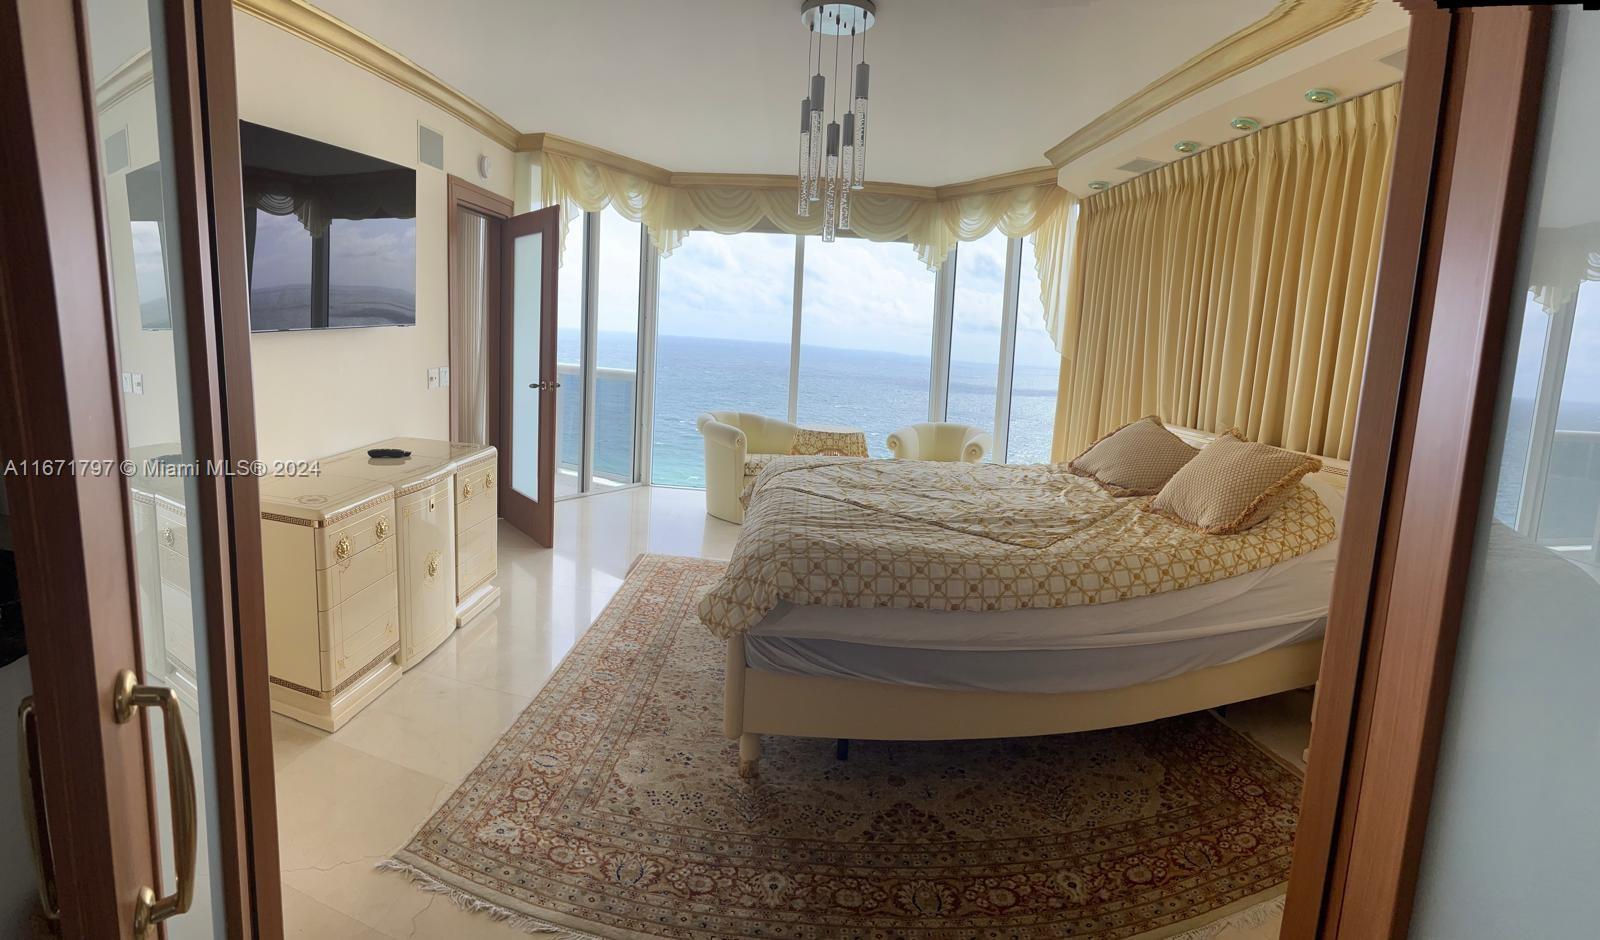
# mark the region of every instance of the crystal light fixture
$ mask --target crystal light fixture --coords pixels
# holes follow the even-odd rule
[[[865,33],[876,21],[876,0],[801,0],[802,21],[810,34],[807,55],[807,97],[803,98],[800,134],[797,211],[802,218],[811,216],[811,203],[821,203],[823,241],[833,241],[838,231],[851,230],[851,193],[864,187],[867,143],[866,124],[870,67],[866,61]],[[847,83],[844,111],[838,108],[840,55],[847,47],[849,56],[845,64]],[[832,38],[834,63],[831,90],[823,71],[823,44]],[[859,35],[860,55],[856,52]]]

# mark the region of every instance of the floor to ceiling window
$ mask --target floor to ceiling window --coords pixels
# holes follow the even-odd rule
[[[558,282],[557,360],[559,377],[556,493],[559,497],[612,488],[639,481],[636,448],[640,394],[641,323],[643,319],[647,263],[643,227],[609,208],[599,212],[581,213],[569,221]]]
[[[660,260],[652,439],[651,482],[665,485],[704,486],[703,442],[694,422],[700,413],[719,410],[748,411],[782,418],[789,414],[789,372],[792,329],[795,238],[789,235],[756,233],[732,235],[698,232],[689,237],[673,254]]]
[[[1019,285],[1015,331],[1015,346],[1005,460],[1009,463],[1043,463],[1050,462],[1061,358],[1045,328],[1041,286],[1034,260],[1032,238],[1020,241]]]
[[[887,457],[886,436],[902,425],[928,420],[936,277],[918,258],[911,244],[843,237],[830,244],[808,236],[804,248],[797,418],[802,425],[843,426],[865,430],[870,454]]]
[[[1002,383],[1001,368],[1007,340],[1005,329],[1009,239],[997,229],[979,240],[960,244],[951,258],[956,265],[947,389],[946,420],[995,430],[996,406]],[[989,459],[1004,460],[997,435],[997,451]]]

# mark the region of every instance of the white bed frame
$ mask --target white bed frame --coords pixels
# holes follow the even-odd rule
[[[1322,640],[1280,647],[1230,663],[1204,668],[1158,681],[1094,692],[1036,693],[948,690],[863,680],[783,674],[751,668],[746,661],[743,633],[727,640],[724,733],[739,741],[739,775],[748,778],[757,775],[763,734],[858,740],[954,740],[1059,734],[1130,725],[1193,712],[1314,685],[1319,675]],[[1323,478],[1342,489],[1350,467],[1347,462],[1323,458]],[[1173,426],[1172,431],[1199,447],[1215,435]]]

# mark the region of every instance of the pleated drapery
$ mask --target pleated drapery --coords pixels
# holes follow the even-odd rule
[[[1399,103],[1399,86],[1392,86],[1207,150],[1081,201],[1060,323],[1063,358],[1053,459],[1069,460],[1104,432],[1144,415],[1157,414],[1170,423],[1216,431],[1238,426],[1252,440],[1341,459],[1349,458],[1366,347]]]
[[[642,223],[660,254],[669,255],[696,229],[732,235],[762,227],[799,235],[817,235],[822,229],[820,205],[807,217],[798,216],[795,187],[711,186],[680,186],[654,180],[619,168],[567,154],[542,152],[541,188],[544,205],[564,204],[569,217],[579,211],[600,211],[610,205],[627,219]],[[851,193],[852,234],[877,241],[909,241],[928,268],[938,268],[958,241],[977,240],[997,228],[1009,237],[1025,237],[1039,230],[1073,203],[1070,194],[1051,182],[941,199],[865,191]]]
[[[486,337],[487,259],[485,251],[487,224],[485,217],[465,209],[459,209],[457,269],[454,285],[457,292],[456,302],[450,305],[452,316],[452,336],[456,338],[452,359],[452,381],[457,390],[456,399],[457,421],[456,440],[469,443],[487,443],[487,410]]]

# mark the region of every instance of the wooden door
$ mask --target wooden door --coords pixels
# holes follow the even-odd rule
[[[500,492],[500,513],[505,519],[543,546],[552,545],[556,447],[556,390],[559,386],[556,359],[557,295],[560,205],[512,217],[501,225],[502,298],[498,345],[500,352],[498,402],[500,479],[505,483]]]
[[[6,360],[0,432],[32,682],[30,770],[43,905],[66,937],[281,936],[255,479],[223,469],[251,464],[254,445],[232,48],[232,8],[226,0],[112,4],[39,0],[0,0],[0,179],[6,210],[0,213],[0,353]]]

